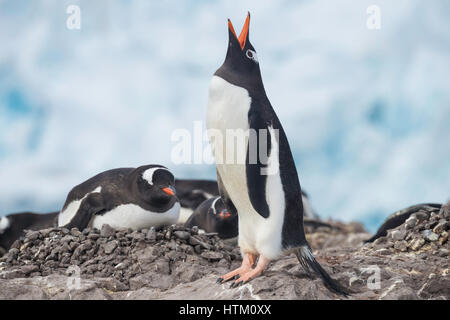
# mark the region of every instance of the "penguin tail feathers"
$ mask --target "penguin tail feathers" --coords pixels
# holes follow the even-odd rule
[[[338,282],[330,277],[329,275],[323,268],[316,260],[313,255],[310,247],[307,244],[295,249],[295,253],[300,263],[306,272],[311,276],[311,270],[315,272],[322,280],[325,286],[331,291],[337,294],[348,296],[351,292],[346,288],[345,288]]]

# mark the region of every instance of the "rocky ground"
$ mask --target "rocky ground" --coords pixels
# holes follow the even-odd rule
[[[89,229],[82,231],[56,228],[28,232],[24,239],[16,241],[10,250],[0,260],[0,299],[450,299],[450,268],[448,235],[450,220],[450,203],[438,211],[423,210],[415,213],[402,225],[370,244],[362,243],[371,236],[359,224],[328,221],[332,227],[307,228],[307,237],[317,259],[333,276],[353,292],[348,298],[335,295],[326,289],[318,278],[309,278],[292,254],[271,263],[267,271],[260,277],[241,287],[230,289],[228,284],[216,284],[216,278],[241,264],[241,260],[235,239],[224,241],[213,234],[198,234],[197,230],[174,226],[158,230],[113,230],[106,225],[102,230]]]

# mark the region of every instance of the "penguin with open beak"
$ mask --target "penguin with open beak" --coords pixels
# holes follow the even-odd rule
[[[233,279],[232,287],[243,284],[260,275],[267,267],[270,261],[278,258],[283,254],[294,252],[301,264],[308,273],[312,270],[320,276],[327,287],[337,293],[346,294],[346,290],[325,271],[315,259],[305,236],[303,225],[304,208],[302,203],[301,190],[296,168],[286,135],[276,114],[265,92],[256,51],[249,40],[250,13],[248,14],[243,29],[238,37],[229,19],[228,21],[229,42],[224,64],[215,73],[210,84],[207,113],[207,126],[209,138],[216,162],[217,176],[220,194],[225,204],[232,213],[237,211],[239,218],[239,230],[238,241],[243,259],[242,265],[237,269],[226,274],[218,279],[219,284]],[[228,139],[229,133],[247,132],[245,143],[236,146],[235,139]],[[266,148],[265,158],[260,152]],[[234,158],[230,162],[230,155]]]

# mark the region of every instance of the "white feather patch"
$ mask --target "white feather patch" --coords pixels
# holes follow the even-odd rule
[[[0,234],[4,233],[9,227],[10,226],[10,222],[8,218],[6,217],[2,217],[0,220]]]
[[[192,209],[186,208],[181,207],[179,216],[178,221],[177,223],[182,224],[184,224],[189,218],[192,215],[193,211]]]
[[[58,226],[63,226],[69,223],[75,215],[77,212],[80,206],[82,201],[89,195],[93,193],[100,193],[103,187],[99,186],[92,191],[93,192],[88,193],[81,199],[72,201],[66,208],[65,210],[61,212],[58,216]]]
[[[99,229],[101,229],[104,224],[108,224],[113,228],[117,229],[124,228],[130,228],[134,230],[159,226],[164,225],[169,225],[177,223],[180,211],[180,206],[178,202],[176,202],[171,209],[163,213],[159,213],[148,211],[134,204],[127,204],[121,205],[108,212],[107,212],[102,215],[95,216],[92,222],[92,227]]]
[[[151,168],[144,171],[142,175],[143,179],[147,181],[150,185],[153,185],[153,176],[155,172],[155,171],[160,170],[164,170],[169,171],[167,168],[163,167],[153,167],[155,168]]]

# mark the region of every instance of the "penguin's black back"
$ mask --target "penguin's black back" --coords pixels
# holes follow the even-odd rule
[[[131,190],[127,192],[128,187],[127,185],[130,173],[132,173],[136,168],[119,168],[106,171],[98,174],[76,186],[70,191],[62,210],[63,210],[73,201],[82,199],[87,194],[91,192],[98,187],[102,187],[102,193],[109,191],[113,194],[117,195],[117,199],[111,199],[113,203],[117,206],[127,200],[126,198],[134,198],[131,194]]]
[[[176,194],[180,202],[181,207],[188,208],[195,210],[199,205],[212,196],[216,196],[220,194],[219,193],[217,182],[213,180],[177,179],[176,178],[175,183]]]
[[[399,226],[405,222],[412,214],[418,211],[423,208],[429,207],[439,209],[442,207],[442,204],[432,203],[425,203],[423,204],[417,204],[395,212],[388,217],[385,221],[379,228],[375,234],[369,239],[364,242],[368,243],[372,242],[379,238],[387,235],[387,231],[395,228]]]

